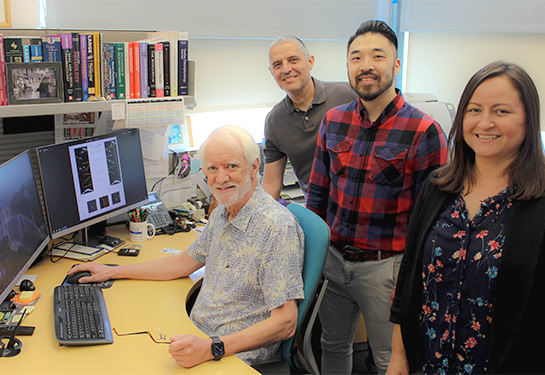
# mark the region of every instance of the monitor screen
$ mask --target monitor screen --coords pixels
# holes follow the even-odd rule
[[[0,166],[0,303],[4,300],[20,278],[24,274],[47,245],[50,239],[48,233],[33,170],[29,152],[27,151],[19,155]]]
[[[37,148],[37,153],[48,220],[52,239],[60,237],[148,203],[148,198],[139,131],[138,129],[123,129],[102,135]]]

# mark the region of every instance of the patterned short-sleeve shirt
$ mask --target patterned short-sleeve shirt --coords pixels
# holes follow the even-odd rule
[[[304,250],[304,234],[295,217],[284,207],[258,186],[250,199],[231,222],[227,221],[228,213],[224,205],[220,205],[214,210],[207,225],[201,234],[187,250],[190,257],[199,262],[206,264],[205,276],[201,290],[191,313],[191,320],[207,335],[223,336],[240,331],[268,318],[271,310],[281,306],[289,300],[304,299],[302,273]],[[238,354],[237,356],[250,364],[268,363],[280,360],[280,342],[266,347]]]

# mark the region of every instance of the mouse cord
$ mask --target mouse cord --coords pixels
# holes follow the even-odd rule
[[[65,250],[65,253],[54,260],[52,252],[54,248],[54,245],[52,248],[49,253],[49,258],[52,263],[56,263],[62,259],[66,257],[66,256],[73,247],[77,245],[78,244],[73,243],[69,248]]]

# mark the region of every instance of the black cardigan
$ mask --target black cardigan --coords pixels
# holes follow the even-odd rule
[[[545,301],[545,197],[523,201],[514,199],[507,225],[505,242],[495,287],[488,373],[545,373],[545,345],[541,340],[545,340],[545,315],[540,307]],[[454,194],[442,192],[427,179],[412,213],[408,229],[406,250],[402,262],[392,307],[390,320],[401,325],[402,336],[411,372],[417,370],[422,363],[420,348],[420,330],[419,319],[422,301],[422,269],[423,245],[432,227],[440,215],[455,198]]]

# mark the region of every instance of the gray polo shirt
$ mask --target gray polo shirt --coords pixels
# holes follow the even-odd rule
[[[297,109],[287,95],[283,100],[276,104],[266,118],[265,123],[265,140],[264,155],[265,163],[275,162],[287,156],[292,164],[302,190],[306,192],[310,176],[316,145],[318,131],[322,120],[328,110],[339,105],[355,100],[359,97],[347,82],[323,82],[313,78],[315,86],[315,94],[312,104],[306,112]]]

